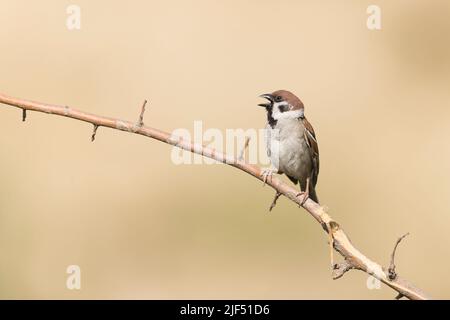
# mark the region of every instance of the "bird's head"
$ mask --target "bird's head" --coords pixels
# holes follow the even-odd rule
[[[275,120],[303,117],[304,113],[304,106],[301,100],[291,92],[284,90],[278,90],[272,93],[260,95],[260,97],[268,100],[268,102],[259,104],[257,105],[265,108],[269,116]]]

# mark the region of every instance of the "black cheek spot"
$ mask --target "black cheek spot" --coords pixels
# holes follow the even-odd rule
[[[279,108],[280,112],[285,113],[283,112],[289,111],[289,106],[287,105],[281,105]]]

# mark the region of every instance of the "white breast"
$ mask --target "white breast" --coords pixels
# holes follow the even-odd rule
[[[279,119],[274,128],[267,126],[266,129],[266,142],[268,154],[272,164],[275,168],[289,176],[297,179],[301,181],[304,181],[312,169],[312,162],[308,147],[305,140],[304,133],[305,129],[302,122],[297,119]]]

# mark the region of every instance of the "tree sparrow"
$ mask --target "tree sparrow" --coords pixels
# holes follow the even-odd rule
[[[318,198],[315,189],[319,172],[319,154],[318,145],[313,128],[304,115],[304,106],[300,99],[291,92],[283,90],[279,90],[269,94],[264,94],[259,97],[267,99],[268,103],[258,104],[266,109],[267,113],[266,139],[267,153],[270,159],[272,168],[263,170],[262,175],[265,184],[267,179],[272,177],[273,173],[284,174],[295,184],[300,183],[300,193],[296,196],[305,195],[303,203],[309,198],[318,203]]]

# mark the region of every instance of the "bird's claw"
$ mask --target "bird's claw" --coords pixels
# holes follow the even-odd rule
[[[272,181],[272,177],[274,172],[276,172],[272,169],[264,169],[261,174],[261,176],[263,179],[263,186],[265,186],[269,178],[270,178],[270,181]]]
[[[305,203],[309,198],[309,192],[307,191],[303,192],[303,191],[298,193],[297,192],[296,197],[303,196],[302,202],[301,202],[299,206],[303,206]]]

